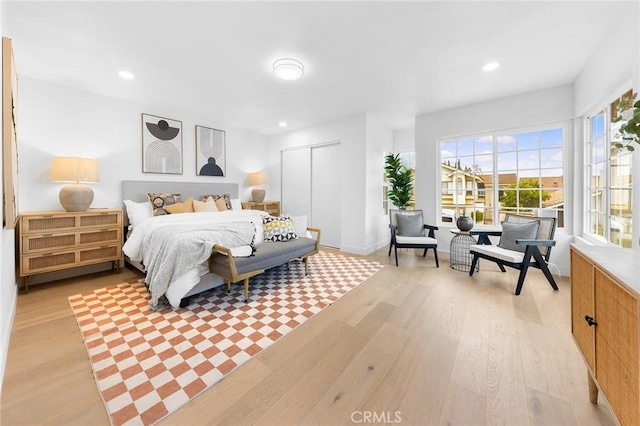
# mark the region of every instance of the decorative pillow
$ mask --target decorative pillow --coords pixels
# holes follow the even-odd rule
[[[215,200],[215,204],[219,212],[220,211],[225,211],[229,210],[225,201],[224,198],[220,198]]]
[[[215,201],[222,198],[225,202],[226,206],[228,210],[232,209],[230,194],[213,194],[211,195],[203,195],[202,197],[202,201],[206,201],[210,196]]]
[[[129,200],[124,200],[129,221],[129,225],[128,229],[131,230],[136,226],[137,226],[145,220],[153,217],[153,210],[149,201],[140,203]]]
[[[298,236],[305,236],[308,238],[312,238],[311,233],[307,229],[307,216],[299,216],[293,217],[291,219],[293,223],[295,232]]]
[[[396,215],[397,227],[397,235],[412,237],[419,237],[424,236],[424,223],[422,215],[416,214],[410,214],[405,215],[401,213]]]
[[[163,207],[173,204],[182,202],[180,194],[158,193],[148,193],[148,197],[151,204],[153,208],[153,215],[155,216],[167,214]]]
[[[202,202],[204,201],[193,200],[193,207],[195,212],[217,212],[218,210],[215,202],[210,196],[206,201]]]
[[[193,203],[194,199],[190,196],[187,200],[181,203],[177,203],[169,205],[164,206],[165,211],[171,214],[185,213],[189,213],[194,212]]]
[[[287,241],[293,239],[297,239],[298,237],[296,233],[290,215],[284,215],[275,217],[271,216],[267,216],[263,217],[264,239],[266,241]]]
[[[242,210],[242,205],[240,199],[231,199],[230,201],[232,210]]]
[[[502,222],[502,234],[498,246],[510,250],[522,252],[525,252],[527,246],[516,244],[515,241],[519,239],[536,239],[540,221],[536,220],[531,222],[522,223]]]

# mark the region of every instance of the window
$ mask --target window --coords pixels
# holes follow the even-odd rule
[[[564,226],[563,136],[563,128],[552,128],[525,132],[511,132],[452,140],[445,140],[440,143],[441,175],[441,202],[442,210],[441,221],[452,222],[462,214],[472,217],[476,223],[489,224],[499,223],[504,217],[504,213],[515,213],[524,215],[554,217],[558,218],[558,226]]]
[[[632,247],[632,154],[628,150],[615,148],[613,144],[619,140],[618,132],[621,122],[617,119],[618,115],[617,106],[621,99],[632,96],[632,91],[628,91],[621,97],[593,115],[587,118],[586,140],[587,144],[587,186],[585,232],[595,238],[628,248]]]

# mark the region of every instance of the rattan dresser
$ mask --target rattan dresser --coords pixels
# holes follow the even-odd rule
[[[587,364],[590,401],[596,404],[599,390],[603,392],[619,422],[623,426],[632,425],[637,426],[640,421],[640,350],[639,346],[640,326],[640,265],[637,252],[629,249],[571,244],[571,280],[572,334]]]
[[[91,209],[85,212],[39,212],[21,213],[19,217],[19,252],[20,276],[24,278],[24,288],[27,293],[30,278],[38,274],[105,262],[112,262],[112,269],[119,269],[122,256],[123,234],[122,209]]]

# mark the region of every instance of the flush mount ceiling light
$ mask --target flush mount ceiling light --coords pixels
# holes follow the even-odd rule
[[[303,64],[299,61],[291,58],[283,58],[274,62],[273,67],[273,71],[275,75],[281,79],[286,80],[296,80],[300,78],[304,75],[304,68]]]
[[[282,127],[287,127],[287,123],[283,121],[281,121],[280,123],[279,121],[279,126]]]
[[[135,78],[134,74],[128,71],[123,71],[125,70],[118,72],[118,75],[122,78],[127,80],[131,80]]]
[[[483,70],[486,71],[491,71],[496,69],[501,65],[497,62],[494,62],[484,65]]]

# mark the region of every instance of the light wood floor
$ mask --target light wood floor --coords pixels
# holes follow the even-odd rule
[[[500,273],[496,266],[482,261],[481,271],[472,277],[449,268],[447,254],[441,254],[441,267],[436,270],[432,253],[424,260],[418,251],[401,250],[400,268],[395,266],[384,248],[368,258],[388,264],[382,271],[244,365],[162,422],[167,425],[242,424],[278,425],[315,424],[394,423],[408,425],[484,425],[612,425],[616,423],[605,401],[595,405],[589,403],[586,367],[570,335],[570,280],[559,278],[559,292],[554,292],[538,270],[530,270],[521,295],[513,296],[517,270]],[[120,274],[104,273],[32,287],[29,294],[20,294],[3,385],[1,421],[3,425],[109,425],[109,421],[95,385],[86,352],[66,297],[136,277],[135,273],[126,269]]]

